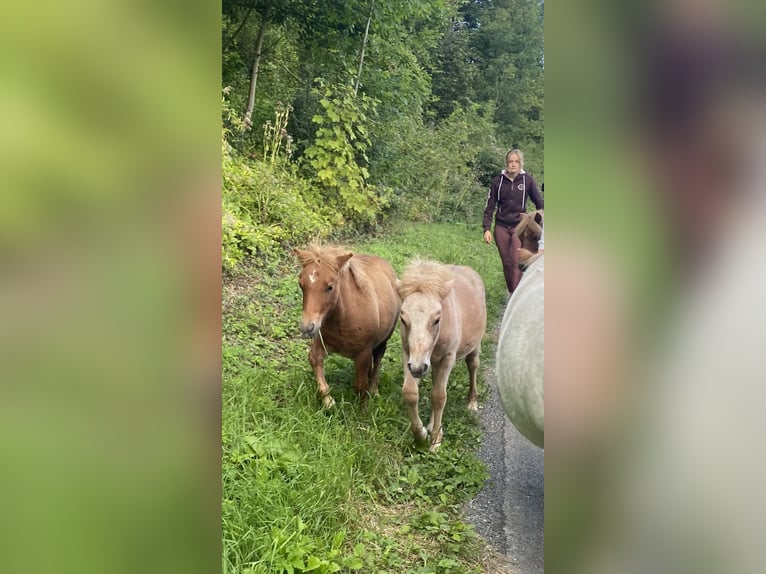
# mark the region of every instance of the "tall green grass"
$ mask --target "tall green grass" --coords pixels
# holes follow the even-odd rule
[[[480,438],[476,419],[465,407],[468,385],[467,369],[462,361],[454,367],[448,390],[443,447],[437,454],[422,453],[413,443],[401,397],[402,371],[399,329],[390,340],[381,371],[380,396],[371,398],[363,411],[353,390],[353,362],[333,355],[324,365],[336,406],[330,413],[322,409],[308,359],[308,342],[298,337],[301,297],[297,282],[298,266],[286,252],[284,260],[242,268],[227,277],[224,284],[223,401],[223,572],[263,573],[300,572],[381,572],[402,573],[481,572],[479,540],[462,520],[460,507],[478,491],[487,475],[484,467],[474,454]],[[505,302],[505,288],[496,249],[482,243],[480,227],[451,224],[394,226],[382,237],[347,246],[356,251],[383,255],[399,273],[411,258],[419,257],[472,266],[483,277],[487,292],[490,331]],[[430,413],[430,378],[421,383],[421,418]],[[486,339],[482,356],[485,364],[492,361],[492,344]]]

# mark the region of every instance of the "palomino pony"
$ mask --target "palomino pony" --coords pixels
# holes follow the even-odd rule
[[[397,290],[402,300],[401,317],[401,331],[404,373],[403,396],[415,441],[424,441],[431,435],[430,452],[437,450],[443,440],[442,417],[446,399],[446,389],[449,376],[456,361],[465,358],[470,378],[468,409],[477,411],[477,376],[481,341],[486,327],[486,307],[484,286],[480,277],[474,270],[464,266],[449,266],[429,261],[415,261],[408,266],[397,285]],[[418,413],[419,381],[426,373],[433,364],[433,381],[431,397],[432,411],[428,426],[424,428]]]
[[[396,275],[390,264],[380,257],[353,253],[336,247],[313,244],[304,250],[294,249],[302,268],[298,280],[303,293],[303,310],[300,331],[305,338],[313,338],[309,354],[309,360],[315,375],[324,407],[329,408],[335,404],[324,374],[324,358],[331,352],[353,359],[355,366],[354,386],[362,401],[366,400],[368,393],[377,394],[380,364],[388,341],[395,328],[400,308],[400,301],[396,291]]]
[[[540,255],[528,268],[509,301],[502,321],[496,356],[496,373],[499,393],[507,416],[518,430],[535,445],[544,447],[544,255]]]

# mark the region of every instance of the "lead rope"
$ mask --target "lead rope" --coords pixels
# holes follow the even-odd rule
[[[321,343],[326,355],[330,355],[329,354],[327,350],[322,336],[321,329],[317,331],[318,332],[320,340]]]

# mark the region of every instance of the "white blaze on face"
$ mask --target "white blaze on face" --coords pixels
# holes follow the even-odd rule
[[[317,275],[318,271],[317,269],[314,269],[311,273],[308,278],[310,283],[313,284],[316,282]]]

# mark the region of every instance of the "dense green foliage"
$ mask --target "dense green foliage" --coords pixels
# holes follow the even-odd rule
[[[301,307],[297,262],[278,258],[264,267],[244,266],[227,276],[224,287],[223,494],[224,572],[271,573],[294,572],[463,573],[483,571],[486,555],[476,534],[461,518],[461,506],[475,495],[487,476],[483,465],[474,454],[480,435],[475,415],[466,409],[468,376],[464,361],[455,365],[448,388],[444,445],[435,455],[420,451],[414,443],[401,397],[402,371],[399,329],[390,340],[381,371],[380,396],[371,398],[366,409],[361,409],[353,388],[353,362],[333,355],[325,363],[327,377],[337,404],[331,412],[323,411],[307,356],[308,342],[297,336]],[[391,261],[398,273],[410,259],[417,256],[470,265],[480,273],[486,285],[489,318],[498,317],[505,300],[505,288],[494,247],[484,245],[473,227],[458,224],[408,225],[393,228],[384,238],[351,246],[358,251],[378,254]],[[421,384],[421,417],[427,418],[430,411],[430,375]],[[490,337],[484,340],[481,373],[493,362]],[[481,375],[480,394],[487,392]]]
[[[365,165],[368,161],[367,151],[370,145],[368,130],[369,121],[367,113],[374,110],[375,102],[363,94],[355,98],[350,87],[341,85],[334,87],[326,86],[320,81],[320,89],[316,89],[313,93],[321,96],[320,102],[323,112],[314,116],[311,120],[318,125],[315,143],[304,152],[321,188],[324,202],[333,206],[335,211],[350,217],[352,222],[371,222],[387,203],[375,195],[374,187],[367,184],[370,174]]]
[[[224,266],[230,269],[249,255],[274,256],[282,246],[304,242],[313,237],[348,237],[374,229],[387,220],[402,217],[419,221],[477,221],[489,179],[502,168],[503,153],[515,145],[525,150],[528,170],[543,181],[543,4],[539,0],[445,1],[365,0],[314,2],[278,0],[223,0],[224,165]]]

